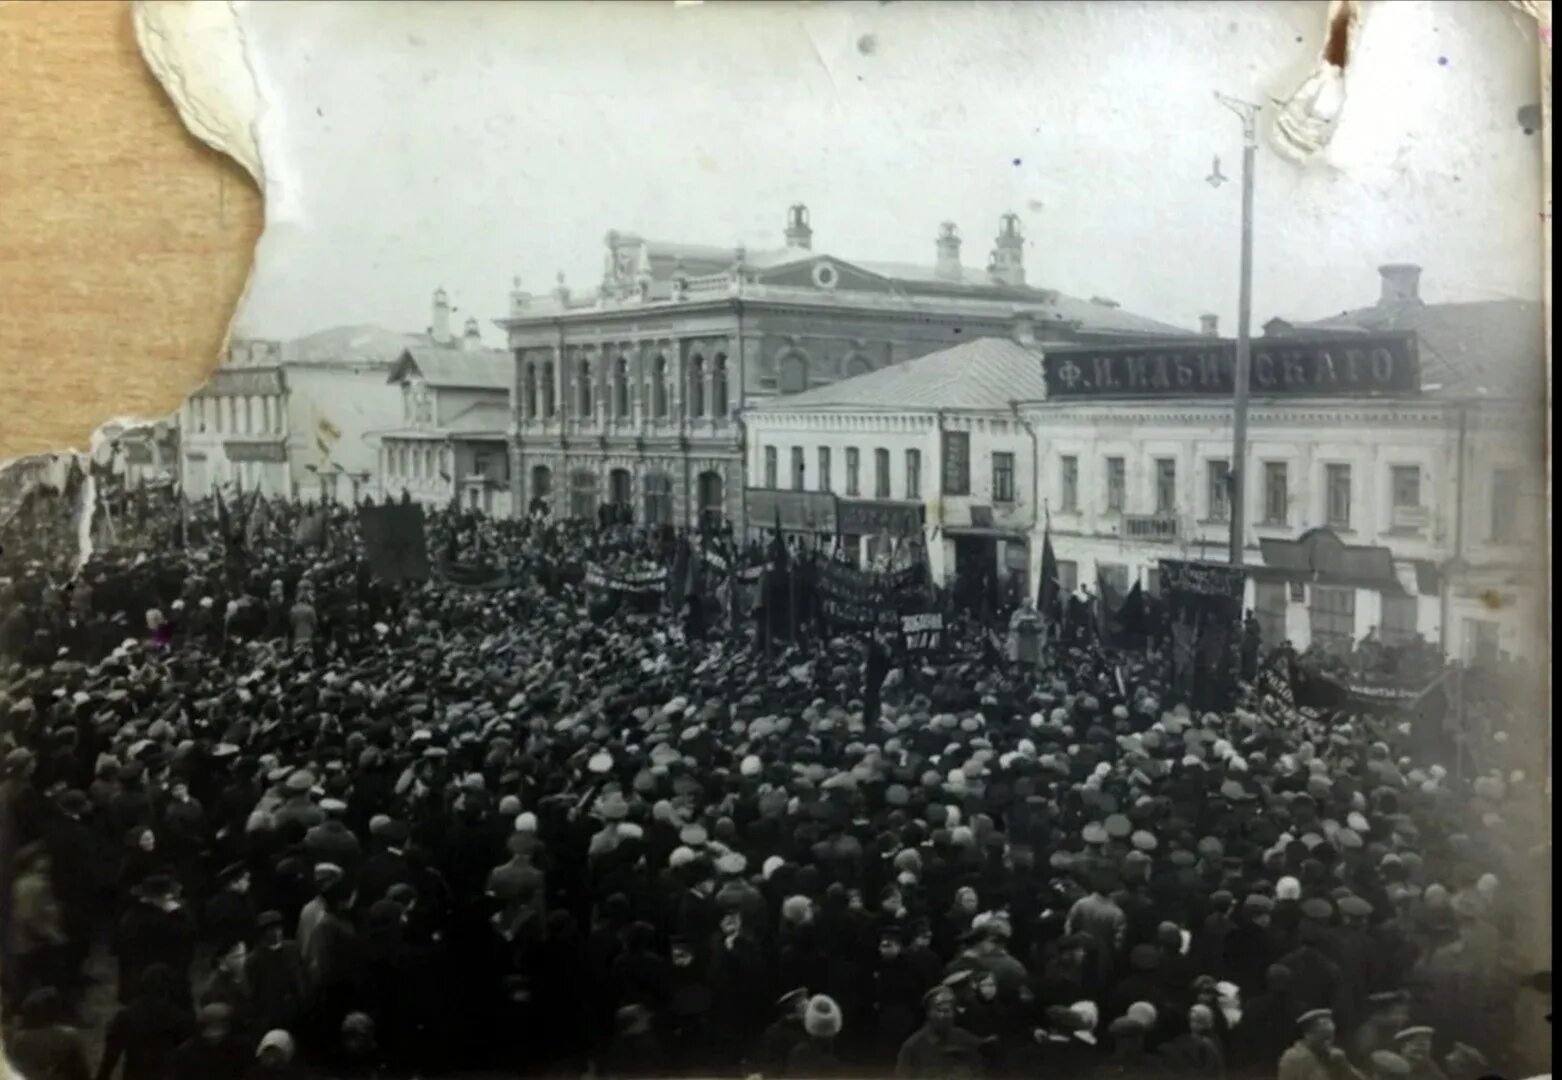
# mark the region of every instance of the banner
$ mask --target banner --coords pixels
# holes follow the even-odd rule
[[[520,583],[507,568],[445,560],[441,560],[434,569],[434,578],[449,587],[479,590],[496,590],[517,587]]]
[[[584,581],[587,587],[605,591],[634,594],[660,592],[666,589],[669,575],[666,568],[621,572],[610,572],[595,564],[589,564],[585,570]]]
[[[432,574],[427,548],[423,508],[416,502],[378,506],[365,506],[358,510],[366,558],[374,574],[386,581],[427,580]]]
[[[943,647],[944,622],[943,615],[937,611],[900,615],[901,642],[905,651],[912,654],[922,655],[941,652]]]
[[[924,568],[920,563],[889,572],[865,571],[839,560],[826,560],[819,566],[818,590],[823,612],[831,622],[843,628],[864,629],[879,625],[892,629],[897,627],[897,615],[909,605],[922,603],[921,586],[924,580]]]
[[[1182,592],[1196,595],[1234,599],[1240,602],[1245,587],[1245,571],[1240,567],[1176,560],[1160,559],[1162,592]]]

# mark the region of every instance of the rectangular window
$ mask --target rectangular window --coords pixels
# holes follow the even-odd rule
[[[1169,458],[1157,458],[1155,462],[1156,475],[1155,506],[1156,513],[1162,515],[1172,514],[1176,507],[1176,460]]]
[[[1014,454],[1006,452],[993,452],[992,457],[992,498],[995,503],[1011,503],[1015,501],[1015,477]]]
[[[803,447],[792,447],[791,452],[791,470],[792,490],[801,491],[805,490],[806,473],[805,460],[805,453]]]
[[[1269,525],[1283,525],[1287,522],[1289,502],[1287,464],[1283,462],[1265,462],[1264,467],[1264,492],[1263,523]]]
[[[969,434],[965,432],[944,432],[942,441],[943,463],[943,494],[954,496],[964,496],[970,494],[970,475]]]
[[[1518,470],[1510,468],[1499,468],[1492,472],[1490,538],[1497,542],[1511,542],[1518,537],[1519,496]]]
[[[847,448],[846,453],[846,494],[850,497],[857,497],[860,493],[860,452],[855,448]]]
[[[819,447],[818,452],[818,490],[822,492],[832,491],[831,462],[831,450],[827,447]]]
[[[1343,464],[1327,464],[1325,482],[1326,500],[1326,521],[1331,528],[1348,529],[1351,523],[1351,466]]]
[[[1068,455],[1062,457],[1060,463],[1060,490],[1061,496],[1060,511],[1066,513],[1076,513],[1078,509],[1078,497],[1079,477],[1077,456]]]
[[[1393,507],[1398,508],[1419,508],[1421,504],[1420,466],[1393,466],[1391,472]]]
[[[1126,466],[1125,459],[1121,457],[1107,457],[1106,462],[1106,495],[1108,512],[1123,512],[1126,504]]]
[[[1351,588],[1331,587],[1313,585],[1310,589],[1311,595],[1310,618],[1312,643],[1330,648],[1349,651],[1354,645],[1355,590]]]
[[[1211,460],[1206,463],[1208,495],[1208,519],[1212,521],[1228,521],[1230,516],[1230,473],[1229,462],[1223,459]]]
[[[1385,644],[1394,645],[1411,642],[1417,637],[1418,601],[1415,597],[1386,594],[1382,595],[1382,616],[1379,636]]]
[[[876,449],[874,453],[875,465],[875,498],[888,499],[891,495],[890,454],[887,449]]]
[[[1078,563],[1071,560],[1057,560],[1057,575],[1060,592],[1065,595],[1074,592],[1078,587]]]
[[[911,500],[919,500],[921,496],[921,455],[919,450],[913,449],[905,451],[905,483],[906,499]]]
[[[775,489],[779,487],[778,472],[778,449],[772,446],[766,446],[764,450],[764,477],[765,487],[769,489]]]

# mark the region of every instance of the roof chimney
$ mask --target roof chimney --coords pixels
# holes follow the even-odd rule
[[[562,306],[567,306],[570,298],[570,291],[565,282],[565,273],[561,270],[556,273],[556,285],[553,291],[553,295],[558,304]]]
[[[433,301],[432,321],[430,331],[430,337],[434,343],[442,345],[449,344],[451,340],[449,323],[450,307],[447,293],[442,287],[435,290]]]
[[[786,247],[793,250],[810,250],[812,233],[807,207],[802,203],[791,205],[788,212],[788,223],[785,231]]]
[[[1024,257],[1024,239],[1020,229],[1019,216],[1011,212],[1003,215],[1000,221],[1000,230],[996,238],[988,269],[993,279],[998,283],[1011,286],[1023,286],[1025,282]]]
[[[525,310],[529,304],[531,297],[529,293],[523,290],[521,277],[517,276],[513,278],[510,296],[510,307],[513,314]]]
[[[478,321],[475,317],[470,317],[465,321],[462,348],[467,351],[477,351],[484,348]]]
[[[1199,319],[1200,325],[1200,331],[1203,336],[1212,337],[1219,337],[1218,324],[1218,316],[1215,314],[1210,314],[1206,313],[1201,315]]]
[[[1419,294],[1419,281],[1422,270],[1418,265],[1406,263],[1390,263],[1379,267],[1382,288],[1379,306],[1386,306],[1398,304],[1417,304],[1421,302]]]
[[[961,240],[956,225],[952,222],[946,221],[940,225],[936,243],[935,278],[946,281],[960,281],[962,276],[960,253]]]

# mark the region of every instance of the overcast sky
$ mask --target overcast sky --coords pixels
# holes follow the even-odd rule
[[[268,228],[238,330],[285,338],[348,322],[423,330],[433,288],[444,285],[463,318],[478,315],[492,343],[515,275],[536,293],[551,288],[558,270],[581,292],[600,280],[603,236],[612,227],[658,239],[778,247],[788,204],[810,206],[815,248],[847,258],[931,263],[939,221],[960,225],[966,266],[983,267],[1002,212],[1018,211],[1026,228],[1028,281],[1191,327],[1209,310],[1234,330],[1239,242],[1240,125],[1211,96],[1216,89],[1261,102],[1289,95],[1311,68],[1322,43],[1324,2],[1291,3],[708,4],[677,9],[653,2],[557,6],[543,3],[243,3],[241,15],[265,106],[259,130],[268,183]],[[1257,172],[1255,325],[1274,314],[1313,318],[1374,300],[1380,262],[1420,262],[1428,300],[1540,296],[1538,137],[1522,134],[1515,112],[1538,97],[1533,30],[1499,3],[1372,3],[1349,75],[1349,105],[1326,162],[1303,170],[1261,149]],[[1216,154],[1231,182],[1215,190],[1204,182]]]

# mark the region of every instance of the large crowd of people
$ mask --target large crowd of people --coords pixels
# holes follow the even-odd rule
[[[6,541],[0,592],[0,965],[7,1054],[28,1078],[429,1077],[468,1070],[527,1076],[1272,1077],[1313,1080],[1403,1076],[1460,1080],[1535,1067],[1518,1037],[1523,919],[1548,908],[1549,790],[1515,734],[1544,718],[1491,700],[1477,767],[1425,759],[1393,718],[1305,713],[1243,679],[1233,708],[1202,712],[1181,699],[1159,654],[1053,640],[1035,664],[1011,662],[953,610],[940,654],[902,657],[889,637],[813,629],[774,641],[719,584],[678,605],[627,604],[596,594],[584,565],[635,573],[677,561],[678,539],[625,525],[431,516],[429,547],[504,565],[503,588],[381,581],[369,570],[350,507],[308,508],[276,500],[259,528],[223,524],[210,503],[132,518],[74,574],[57,534],[36,523]],[[118,1005],[89,1054],[81,1010],[93,955],[107,949]]]

